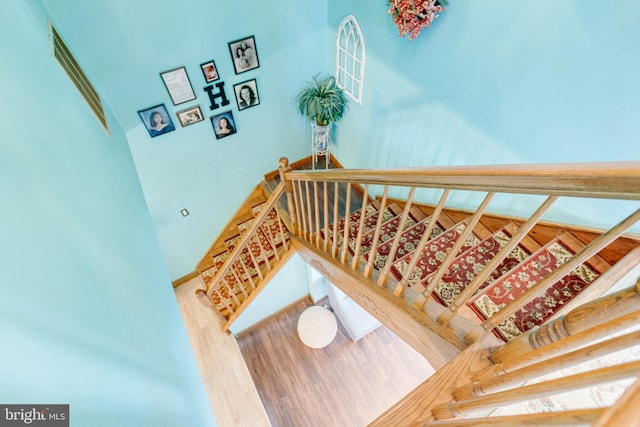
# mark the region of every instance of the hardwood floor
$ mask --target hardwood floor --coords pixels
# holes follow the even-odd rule
[[[270,424],[261,401],[238,346],[234,336],[221,332],[222,319],[216,316],[211,308],[204,307],[194,295],[195,289],[205,287],[199,276],[175,288],[175,293],[201,374],[212,409],[219,427],[268,427]]]
[[[309,300],[303,300],[263,322],[258,327],[239,334],[238,343],[273,427],[287,426],[306,427],[353,427],[365,426],[433,373],[433,369],[423,357],[383,326],[356,342],[351,341],[340,324],[336,338],[329,346],[319,350],[309,349],[297,337],[297,319],[301,312],[313,303]]]

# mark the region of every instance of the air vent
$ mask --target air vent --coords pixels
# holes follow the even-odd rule
[[[49,21],[49,34],[53,54],[77,88],[90,107],[108,135],[110,134],[101,100],[98,94],[63,41],[59,34]]]

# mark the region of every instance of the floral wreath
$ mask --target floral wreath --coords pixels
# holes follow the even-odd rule
[[[408,35],[409,41],[417,38],[423,28],[429,28],[431,23],[440,15],[438,14],[446,9],[441,4],[448,5],[447,0],[387,0],[390,6],[388,13],[392,15],[395,26],[398,28],[400,38]]]

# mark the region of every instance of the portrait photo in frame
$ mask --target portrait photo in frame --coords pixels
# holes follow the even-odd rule
[[[161,104],[138,111],[139,116],[146,128],[152,138],[161,135],[168,133],[175,130],[173,123],[164,104]]]
[[[260,101],[257,86],[256,79],[252,79],[234,85],[233,87],[239,112],[240,111],[260,104]]]
[[[228,44],[234,68],[236,74],[240,74],[259,67],[259,60],[254,36],[250,36],[245,38],[230,42]]]
[[[200,66],[204,76],[206,82],[208,83],[216,81],[220,79],[219,73],[218,72],[214,60],[209,61],[201,64]]]
[[[188,108],[178,112],[176,114],[180,123],[182,127],[188,126],[190,125],[205,120],[201,110],[199,106]]]
[[[228,111],[209,117],[215,134],[217,139],[221,139],[228,136],[236,133],[237,130],[232,111]]]
[[[174,105],[178,105],[192,100],[196,98],[195,94],[192,87],[185,67],[179,67],[177,68],[160,73],[163,82],[167,90]]]

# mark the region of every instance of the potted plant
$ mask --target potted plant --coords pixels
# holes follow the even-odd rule
[[[325,126],[339,121],[342,117],[345,111],[347,104],[347,99],[342,89],[338,87],[334,77],[329,75],[321,76],[315,75],[297,95],[295,99],[300,113],[308,118],[319,126]]]
[[[347,106],[348,101],[342,89],[338,86],[334,77],[329,75],[322,76],[316,75],[308,82],[304,88],[299,91],[295,98],[296,103],[300,113],[310,119],[312,128],[312,151],[314,168],[318,156],[325,156],[327,160],[326,164],[328,168],[330,133],[330,127],[332,123],[336,123],[341,120]]]

